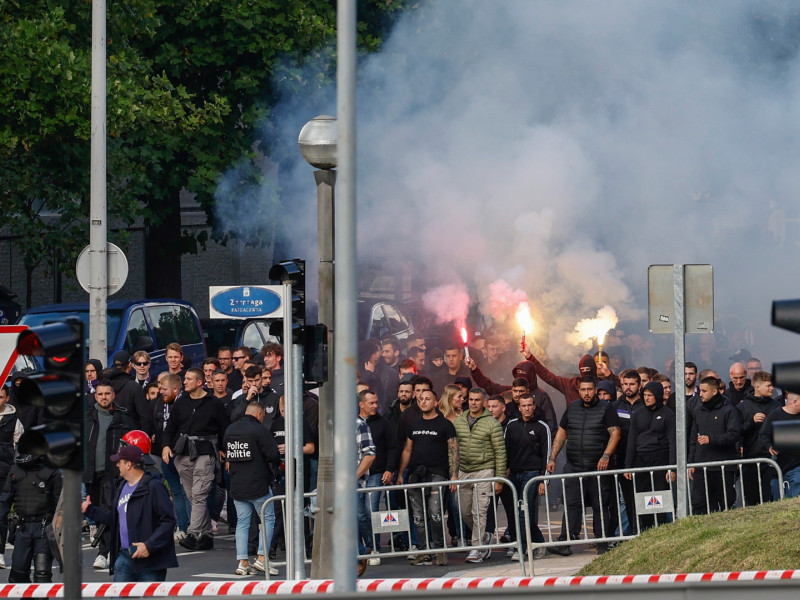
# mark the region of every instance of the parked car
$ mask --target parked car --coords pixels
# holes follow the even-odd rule
[[[414,328],[399,306],[393,302],[388,300],[360,299],[357,306],[357,314],[360,340],[372,338],[381,339],[387,336],[395,336],[398,340],[403,341],[414,334]]]
[[[246,346],[259,353],[267,342],[276,342],[280,340],[275,336],[269,334],[270,324],[281,319],[265,318],[254,318],[252,319],[205,319],[201,321],[207,349],[209,356],[216,356],[219,347],[224,346],[234,349],[240,346]]]
[[[270,326],[280,323],[281,319],[271,318],[253,318],[249,319],[202,319],[202,325],[209,356],[216,356],[219,346],[227,346],[233,349],[243,345],[251,348],[256,352],[260,351],[267,342],[280,342],[280,338],[270,334]],[[414,330],[408,319],[399,307],[391,301],[366,299],[359,300],[357,309],[359,336],[360,340],[371,338],[381,339],[389,335],[395,335],[401,342],[413,334]]]
[[[122,349],[132,354],[139,350],[147,351],[151,357],[151,371],[153,375],[166,370],[165,347],[172,342],[178,342],[193,365],[198,365],[206,356],[206,349],[201,325],[193,306],[188,302],[173,299],[117,300],[108,302],[107,309],[108,341],[106,366],[112,364],[113,355]],[[89,336],[89,303],[43,305],[29,309],[20,318],[19,323],[33,327],[55,322],[61,322],[71,319],[78,319],[84,323],[87,348]]]

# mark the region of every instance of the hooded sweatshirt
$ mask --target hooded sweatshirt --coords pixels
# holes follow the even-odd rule
[[[758,397],[754,395],[749,395],[740,403],[735,406],[742,418],[742,438],[743,458],[769,458],[770,454],[767,449],[763,447],[759,438],[763,422],[754,422],[754,416],[759,413],[766,415],[781,408],[779,402],[769,397]]]
[[[528,360],[534,365],[536,375],[549,385],[558,390],[564,395],[568,407],[573,402],[580,399],[578,391],[579,386],[582,375],[580,375],[580,368],[587,366],[591,369],[587,374],[596,379],[597,379],[597,373],[596,364],[594,360],[589,354],[585,354],[579,361],[579,375],[569,378],[561,376],[557,376],[548,369],[532,354]]]
[[[663,404],[663,386],[657,382],[649,382],[643,388],[652,392],[656,399],[654,404],[651,408],[644,404],[631,414],[625,457],[625,468],[631,468],[645,466],[671,465],[676,464],[676,426],[675,413]]]

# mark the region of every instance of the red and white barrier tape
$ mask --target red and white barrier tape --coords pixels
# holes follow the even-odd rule
[[[483,589],[502,588],[616,585],[626,584],[641,585],[659,583],[750,581],[800,580],[800,570],[777,570],[718,573],[667,574],[659,575],[626,575],[571,577],[516,577],[384,579],[362,579],[357,581],[357,592],[384,592],[395,591]],[[83,583],[83,595],[87,597],[166,597],[329,593],[334,591],[333,580],[269,581],[219,581],[140,583]],[[63,597],[63,583],[49,584],[0,584],[0,598],[24,598]]]

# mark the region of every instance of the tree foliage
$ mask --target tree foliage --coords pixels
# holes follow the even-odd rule
[[[257,124],[269,121],[271,108],[277,100],[276,81],[297,91],[328,84],[334,76],[335,0],[128,0],[124,2],[109,0],[107,10],[107,103],[108,213],[128,224],[141,216],[146,227],[147,293],[153,295],[180,295],[180,257],[206,241],[180,229],[180,192],[189,191],[208,212],[213,224],[213,197],[220,174],[234,164],[246,180],[260,177],[254,147],[267,156],[275,149],[271,140],[258,139]],[[64,264],[74,264],[74,256],[88,241],[90,160],[91,0],[0,0],[0,181],[0,220],[15,234],[21,235],[20,247],[29,273],[50,255],[60,256]],[[398,13],[405,8],[403,0],[363,0],[360,4],[359,40],[364,51],[375,50]],[[311,61],[318,65],[318,78],[303,78],[299,67]]]

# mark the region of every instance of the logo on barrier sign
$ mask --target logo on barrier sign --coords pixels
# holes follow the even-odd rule
[[[389,512],[381,514],[381,527],[390,527],[399,525],[398,517],[397,513],[393,512]]]
[[[647,509],[660,509],[664,507],[662,496],[658,495],[655,495],[648,497],[644,507]]]

